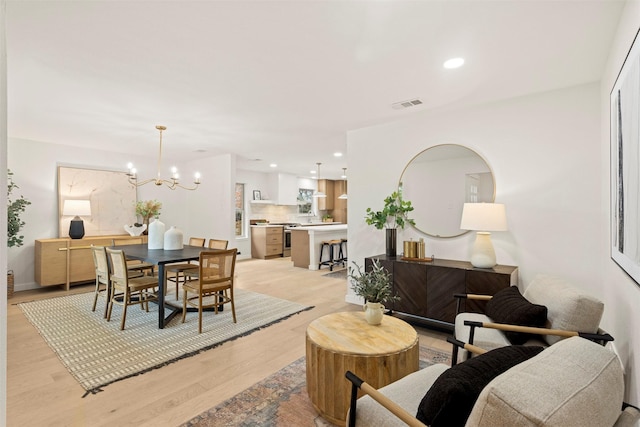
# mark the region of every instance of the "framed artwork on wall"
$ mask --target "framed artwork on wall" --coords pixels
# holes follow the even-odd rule
[[[611,258],[640,286],[640,120],[640,43],[637,33],[610,95],[610,121],[611,197],[610,215],[611,219]]]
[[[261,200],[261,191],[259,190],[253,190],[253,200]]]
[[[137,196],[136,187],[128,181],[127,172],[120,172],[103,170],[58,166],[58,173],[59,233],[59,237],[69,237],[69,227],[72,217],[68,215],[63,215],[63,208],[66,200],[83,201],[89,201],[90,213],[82,217],[86,236],[115,235],[125,234],[124,225],[136,223],[135,206]]]

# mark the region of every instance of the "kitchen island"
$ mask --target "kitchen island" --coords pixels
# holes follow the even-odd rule
[[[295,227],[291,229],[291,258],[295,267],[307,268],[311,270],[318,270],[320,250],[323,241],[347,239],[347,224],[340,224],[338,225],[319,225]]]

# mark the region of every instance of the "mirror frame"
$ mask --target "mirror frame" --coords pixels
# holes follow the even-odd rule
[[[495,201],[496,191],[496,182],[495,175],[493,170],[485,158],[472,149],[460,144],[448,143],[444,143],[431,146],[421,151],[411,158],[404,168],[400,176],[397,187],[400,194],[402,194],[403,188],[403,178],[410,165],[420,156],[430,150],[437,148],[441,148],[445,146],[452,146],[465,149],[476,155],[479,159],[483,161],[492,177],[493,185],[491,200],[488,202],[492,203]],[[412,226],[415,230],[430,237],[446,239],[458,237],[463,235],[469,233],[469,230],[460,230],[460,232],[452,235],[440,235],[431,233],[424,230],[424,224],[422,228],[418,220],[415,225]],[[411,216],[410,217],[415,220],[415,217]]]

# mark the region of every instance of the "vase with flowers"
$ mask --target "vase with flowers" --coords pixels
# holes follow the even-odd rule
[[[150,218],[158,216],[162,207],[162,203],[156,200],[148,200],[144,201],[139,201],[136,203],[135,212],[137,216],[141,217],[143,223],[137,223],[133,226],[139,226],[146,225],[144,232],[146,234],[149,226],[149,222]]]
[[[357,263],[353,262],[356,268],[351,268],[348,276],[351,280],[352,288],[355,294],[363,298],[365,302],[363,308],[365,312],[365,318],[370,325],[378,325],[382,322],[383,314],[385,309],[384,302],[389,303],[399,300],[398,296],[393,294],[392,288],[391,275],[380,263],[378,259],[374,259],[369,270],[362,271],[361,267]]]
[[[404,229],[406,224],[415,225],[415,221],[406,215],[414,209],[410,201],[403,200],[400,193],[396,191],[384,199],[384,208],[380,211],[375,211],[371,208],[367,208],[365,220],[368,225],[373,225],[378,229],[386,229],[386,256],[396,256],[397,250],[397,228]]]

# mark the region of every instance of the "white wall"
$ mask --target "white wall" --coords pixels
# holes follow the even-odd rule
[[[506,203],[509,227],[509,232],[494,232],[492,236],[499,264],[519,265],[520,280],[525,284],[538,272],[558,274],[584,283],[599,294],[597,255],[592,248],[601,241],[599,234],[591,231],[601,220],[599,187],[600,179],[598,106],[599,102],[598,85],[591,84],[438,115],[418,114],[406,120],[350,132],[348,151],[350,161],[349,234],[351,260],[362,262],[365,256],[384,252],[383,232],[365,224],[364,215],[367,207],[381,209],[383,198],[394,190],[405,165],[415,154],[428,147],[444,143],[455,143],[471,148],[487,160],[494,172],[496,181],[496,202]],[[427,243],[427,253],[440,258],[468,260],[473,237],[472,233],[457,238],[439,239],[426,237],[411,228],[400,233],[399,240],[424,237]]]
[[[602,77],[600,90],[601,100],[601,130],[600,153],[600,189],[601,201],[599,205],[603,219],[598,225],[597,231],[604,236],[603,244],[597,247],[603,279],[602,285],[606,307],[613,308],[616,314],[607,316],[608,326],[615,339],[615,345],[625,367],[626,377],[626,398],[637,405],[640,399],[640,331],[636,326],[640,321],[640,286],[631,279],[610,257],[610,177],[609,152],[610,146],[609,135],[609,97],[619,71],[640,26],[640,1],[627,2],[618,27],[618,31],[610,50],[610,55]]]

